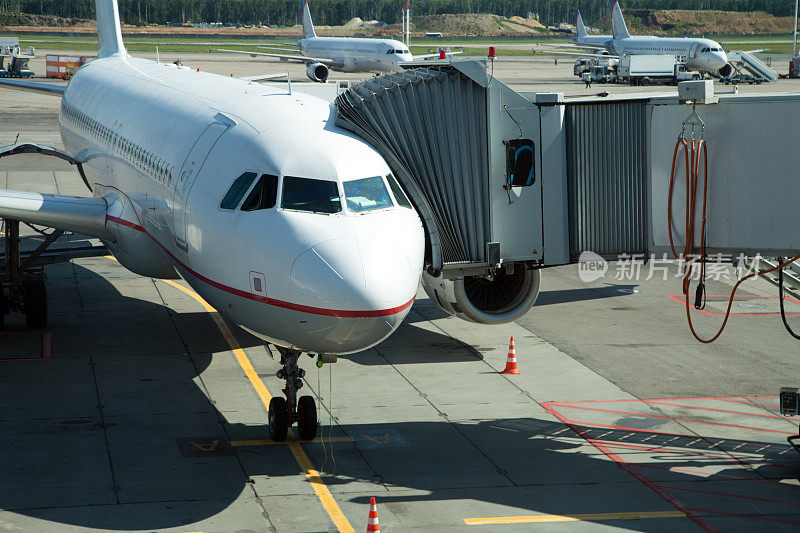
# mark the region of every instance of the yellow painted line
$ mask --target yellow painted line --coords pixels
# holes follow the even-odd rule
[[[269,439],[255,439],[253,440],[230,441],[229,444],[234,447],[253,446],[276,445],[276,444],[285,445],[293,441],[276,442]],[[351,442],[353,441],[352,437],[346,436],[340,436],[338,437],[325,438],[324,442]],[[310,441],[296,441],[302,444],[304,443],[323,442],[319,437]]]
[[[564,515],[546,515],[524,516],[477,518],[467,518],[463,520],[466,525],[485,525],[508,524],[534,523],[555,522],[588,521],[621,520],[627,520],[661,518],[669,518],[686,517],[685,513],[678,511],[662,511],[658,512],[631,512],[611,513]]]
[[[289,437],[288,446],[325,509],[340,532],[354,533],[354,529],[344,515],[317,471],[302,447],[300,441],[296,439],[290,428]],[[252,384],[265,408],[269,409],[269,403],[272,397],[233,334],[217,311],[196,293],[171,280],[161,280],[197,300],[211,315],[226,340],[230,346],[239,364]]]

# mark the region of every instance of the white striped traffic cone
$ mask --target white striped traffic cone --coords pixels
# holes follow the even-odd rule
[[[371,497],[370,507],[367,528],[367,532],[380,532],[380,528],[379,523],[376,502],[375,497]]]
[[[515,346],[513,336],[510,339],[509,349],[507,359],[506,367],[502,373],[505,374],[520,374],[517,364]]]

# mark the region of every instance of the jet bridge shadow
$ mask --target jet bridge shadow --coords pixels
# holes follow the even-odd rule
[[[50,275],[53,358],[46,361],[12,361],[0,363],[0,454],[3,458],[0,508],[12,512],[2,519],[13,524],[17,515],[68,525],[110,530],[155,529],[186,526],[227,512],[251,485],[268,511],[288,496],[272,499],[277,487],[289,482],[306,483],[287,446],[231,446],[229,440],[266,438],[266,425],[231,423],[204,392],[224,393],[226,370],[241,378],[233,360],[218,355],[229,350],[208,314],[191,311],[197,306],[172,299],[172,311],[157,301],[144,282],[117,279],[113,266],[86,260],[92,269],[63,265]],[[334,443],[335,471],[327,449],[317,443],[303,444],[313,463],[322,469],[337,501],[367,504],[364,489],[384,492],[380,500],[398,516],[413,515],[416,503],[447,501],[471,518],[476,502],[515,507],[516,514],[563,514],[661,510],[637,502],[630,491],[650,492],[562,422],[527,415],[499,419],[418,421],[338,425],[332,434],[353,439]],[[790,494],[769,499],[792,501],[797,487],[778,487],[765,483],[799,474],[800,460],[784,446],[753,441],[730,441],[730,448],[709,447],[710,439],[658,437],[652,431],[597,428],[584,424],[579,427],[621,454],[634,449],[636,461],[647,462],[646,453],[656,454],[649,478],[671,486],[713,481],[742,483],[727,491],[757,498],[764,487]],[[730,507],[720,507],[718,496],[687,492],[692,498],[716,498],[713,503],[722,514],[741,511],[741,499],[730,499]],[[756,461],[733,460],[724,453],[736,453],[736,443],[761,452]],[[656,521],[623,521],[614,525],[643,532],[656,527]],[[244,348],[258,348],[260,341],[239,330],[236,334]],[[385,487],[416,489],[416,495],[385,492]],[[796,507],[770,502],[781,512],[797,513]],[[336,491],[351,486],[352,495]],[[206,372],[213,365],[222,365],[221,370]],[[693,506],[712,506],[704,499]],[[0,349],[9,349],[0,336]],[[219,446],[203,446],[217,439]],[[756,522],[762,526],[784,523]]]

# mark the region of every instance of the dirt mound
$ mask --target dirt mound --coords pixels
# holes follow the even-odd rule
[[[414,33],[423,33],[436,32],[445,35],[477,35],[482,36],[521,35],[548,31],[538,21],[516,17],[508,18],[501,16],[489,14],[441,14],[412,17],[412,29]],[[401,33],[402,29],[400,23],[384,27],[384,33]]]
[[[54,27],[68,27],[72,26],[85,25],[93,21],[75,18],[61,17],[50,15],[39,15],[23,13],[0,13],[0,25],[19,26]]]
[[[739,12],[700,10],[672,10],[626,9],[623,11],[628,28],[632,34],[654,34],[658,35],[675,34],[687,35],[752,34],[765,34],[786,33],[792,29],[793,17],[778,17],[762,12]],[[592,25],[606,32],[611,32],[610,16],[606,16]]]
[[[345,28],[356,28],[361,27],[363,23],[362,19],[358,17],[354,17],[347,22],[342,26]]]

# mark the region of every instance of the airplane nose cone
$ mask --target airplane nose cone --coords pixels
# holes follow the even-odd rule
[[[413,274],[407,255],[393,244],[371,238],[355,237],[344,237],[320,243],[298,256],[290,273],[290,292],[295,303],[315,309],[309,312],[298,313],[297,322],[301,336],[316,351],[326,353],[345,353],[363,350],[383,340],[398,327],[410,308],[410,301],[416,293],[419,273]]]
[[[317,244],[299,256],[294,263],[290,276],[290,293],[299,297],[301,302],[314,302],[324,308],[371,312],[387,309],[402,304],[401,300],[409,298],[412,274],[407,257],[400,249],[388,243],[383,243],[375,239],[357,237],[343,237]]]

